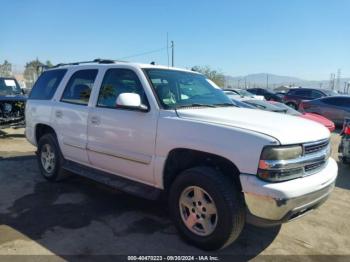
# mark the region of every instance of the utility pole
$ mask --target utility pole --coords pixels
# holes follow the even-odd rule
[[[329,88],[332,90],[334,90],[335,84],[335,74],[331,73],[330,78],[329,84]]]
[[[269,77],[267,73],[266,75],[266,86],[267,90],[269,86]]]
[[[172,55],[172,67],[174,67],[174,41],[171,41]]]
[[[341,69],[338,69],[337,72],[337,77],[336,86],[336,90],[339,91],[340,89],[340,83],[341,73]]]

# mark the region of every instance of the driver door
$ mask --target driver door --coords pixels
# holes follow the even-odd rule
[[[138,76],[132,69],[113,68],[106,71],[105,75],[100,88],[96,105],[89,113],[88,128],[88,143],[87,148],[89,159],[92,165],[97,168],[119,176],[125,177],[148,184],[153,184],[153,167],[157,122],[158,116],[156,110],[150,108],[147,98]],[[131,109],[119,108],[116,105],[116,100],[121,93],[135,93],[140,95],[143,104],[147,106],[149,110],[145,112]]]

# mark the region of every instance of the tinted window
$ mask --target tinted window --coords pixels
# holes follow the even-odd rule
[[[338,104],[341,106],[350,107],[350,98],[346,97],[340,97],[342,98],[338,98]]]
[[[326,98],[321,101],[323,102],[330,105],[339,105],[340,100],[339,99],[341,98],[333,97],[328,97],[330,98]]]
[[[101,107],[116,108],[116,101],[119,95],[123,93],[132,93],[139,94],[141,98],[142,104],[148,105],[145,93],[140,81],[135,72],[131,70],[127,69],[109,69],[106,73],[103,80],[101,87],[97,104],[97,106]]]
[[[257,94],[257,90],[255,89],[249,89],[247,90],[253,94]]]
[[[299,96],[310,97],[311,95],[311,90],[295,90],[295,93],[294,94]]]
[[[311,93],[312,94],[311,97],[315,99],[320,98],[324,96],[321,92],[316,90],[312,90]]]
[[[34,85],[29,96],[29,99],[42,100],[51,100],[56,91],[59,85],[67,70],[63,69],[59,69],[57,70],[52,70],[44,72],[43,72]]]
[[[74,73],[71,77],[63,93],[61,101],[64,102],[72,103],[76,104],[87,105],[89,100],[92,88],[96,77],[99,70],[92,69],[87,70],[81,70]]]

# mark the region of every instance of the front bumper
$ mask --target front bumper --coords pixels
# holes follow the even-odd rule
[[[316,208],[322,204],[333,190],[338,170],[336,162],[330,157],[325,167],[319,172],[309,176],[283,182],[275,183],[271,183],[261,180],[255,176],[242,174],[240,176],[243,191],[248,214],[248,222],[258,225],[274,225],[284,223],[299,217]]]

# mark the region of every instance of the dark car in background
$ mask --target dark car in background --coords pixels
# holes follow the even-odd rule
[[[338,126],[342,126],[345,118],[350,118],[350,96],[332,96],[330,97],[325,97],[309,101],[302,101],[300,105],[300,111],[308,112],[318,114],[323,116],[331,120]]]
[[[324,126],[331,132],[335,131],[335,126],[333,122],[330,120],[320,115],[309,113],[302,112],[297,111],[290,107],[282,103],[273,101],[250,100],[238,101],[234,99],[232,99],[233,103],[238,107],[258,109],[277,113],[281,113],[300,117],[316,122],[323,125]]]
[[[296,88],[294,89],[290,89],[285,95],[283,99],[284,103],[289,106],[295,109],[298,109],[301,101],[306,100],[312,100],[324,97],[332,96],[336,96],[340,94],[332,90],[319,89],[313,88]]]
[[[246,90],[249,91],[249,92],[259,96],[263,96],[266,100],[271,101],[273,101],[282,102],[282,98],[272,91],[267,89],[261,88],[250,88]]]
[[[12,78],[4,77],[0,77],[0,128],[11,127],[17,126],[24,125],[24,119],[25,115],[24,114],[26,98],[16,79]]]

